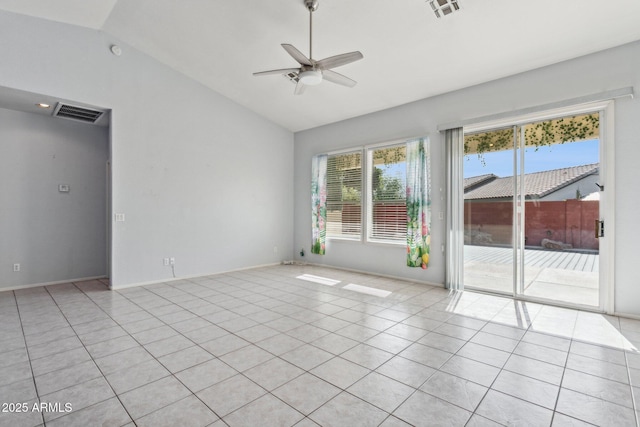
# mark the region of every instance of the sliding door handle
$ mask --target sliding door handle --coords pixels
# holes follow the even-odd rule
[[[604,221],[603,221],[596,219],[595,222],[595,238],[597,239],[600,237],[604,237]]]

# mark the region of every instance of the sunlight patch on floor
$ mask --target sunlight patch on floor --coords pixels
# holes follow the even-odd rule
[[[309,274],[305,274],[298,276],[295,278],[299,279],[320,284],[329,286],[333,286],[341,282],[339,281],[341,280],[336,280],[319,276],[317,276]]]
[[[371,295],[382,297],[386,297],[393,292],[380,289],[365,286],[354,284],[349,284],[345,286],[344,285],[343,289],[349,290],[366,294]]]

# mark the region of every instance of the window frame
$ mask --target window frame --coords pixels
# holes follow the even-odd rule
[[[359,237],[337,236],[331,236],[327,229],[326,239],[329,241],[352,242],[358,242],[362,244],[390,246],[396,247],[401,246],[406,246],[406,239],[402,240],[391,240],[371,237],[370,230],[373,224],[373,195],[370,190],[372,187],[373,150],[400,146],[414,139],[427,138],[426,134],[421,136],[404,138],[389,140],[382,142],[356,146],[338,150],[331,151],[326,153],[329,158],[333,156],[360,153],[361,157],[361,227]]]
[[[373,188],[373,169],[375,166],[373,160],[373,152],[376,150],[406,146],[406,142],[412,139],[403,139],[399,140],[389,141],[382,143],[368,145],[364,147],[366,155],[366,163],[364,173],[366,173],[366,201],[362,204],[365,206],[366,220],[366,227],[362,230],[365,231],[363,236],[364,240],[369,243],[398,246],[406,246],[406,233],[403,240],[394,240],[377,237],[372,236],[374,222],[373,219],[374,211]],[[404,185],[406,186],[406,172]],[[405,199],[405,208],[406,206],[406,197]]]
[[[363,147],[356,147],[327,153],[327,161],[328,163],[330,158],[343,155],[356,154],[360,154],[360,231],[358,236],[341,235],[337,236],[329,234],[328,226],[329,222],[328,217],[327,220],[326,240],[331,240],[342,241],[363,242],[363,231],[365,227],[364,193],[365,189],[365,184],[363,180],[363,175],[365,167],[365,160]],[[329,184],[329,177],[327,174],[327,187]]]

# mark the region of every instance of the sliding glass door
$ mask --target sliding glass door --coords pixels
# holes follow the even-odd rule
[[[600,112],[595,112],[535,121],[522,122],[505,127],[466,133],[464,143],[464,251],[463,278],[465,287],[522,297],[597,308],[601,307],[599,272],[600,242],[596,232],[601,220]]]
[[[513,178],[516,171],[515,127],[465,135],[465,156],[463,164],[464,184],[464,282],[466,288],[474,288],[512,294],[516,271],[514,263],[514,215]]]

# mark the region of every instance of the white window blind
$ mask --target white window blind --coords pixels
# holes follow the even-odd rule
[[[354,239],[360,239],[362,227],[361,215],[362,209],[362,152],[353,152],[333,155],[329,155],[327,161],[327,222],[326,233],[327,237]]]
[[[406,146],[402,144],[381,148],[370,148],[368,158],[369,162],[368,173],[370,181],[368,214],[369,222],[368,239],[373,241],[396,242],[406,242],[407,222],[406,197]]]

